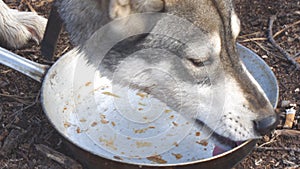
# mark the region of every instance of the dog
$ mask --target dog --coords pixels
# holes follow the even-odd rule
[[[108,79],[113,84],[121,88],[125,86],[135,90],[140,90],[149,94],[165,103],[174,110],[209,127],[217,135],[235,141],[243,141],[260,137],[274,129],[278,120],[273,108],[262,89],[246,69],[238,55],[236,47],[236,39],[240,31],[240,22],[234,10],[234,4],[232,0],[204,0],[200,1],[192,0],[113,0],[109,1],[99,0],[57,0],[56,5],[67,30],[70,34],[72,42],[78,47],[70,53],[81,55],[86,59],[86,64],[93,67],[100,72],[102,78]],[[113,46],[101,61],[97,61],[101,48],[100,44],[111,37],[126,34],[125,29],[130,32],[146,32],[122,40]],[[145,12],[153,12],[148,15],[133,15],[134,20],[130,22],[130,15]],[[127,21],[108,24],[116,19],[129,17]],[[100,31],[105,28],[113,33],[107,38],[105,33]]]
[[[66,29],[70,36],[72,43],[76,46],[83,45],[86,40],[98,29],[112,20],[120,17],[124,17],[132,13],[141,12],[158,12],[162,10],[164,6],[164,2],[161,0],[111,0],[107,1],[101,0],[89,0],[85,1],[75,0],[56,0],[55,4],[61,17],[65,24]],[[87,21],[87,17],[91,22]]]
[[[42,40],[44,32],[46,27],[47,21],[47,19],[41,16],[40,16],[33,12],[28,12],[20,11],[13,9],[11,9],[1,0],[0,3],[0,45],[7,48],[14,49],[18,49],[23,47],[27,44],[29,40],[32,40],[38,44]]]

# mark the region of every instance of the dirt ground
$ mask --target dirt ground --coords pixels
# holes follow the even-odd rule
[[[276,15],[277,17],[272,28],[274,34],[278,33],[275,38],[276,43],[287,52],[290,56],[295,57],[300,61],[300,0],[236,0],[236,9],[242,23],[242,30],[238,41],[243,45],[251,49],[260,55],[269,65],[275,74],[279,82],[280,94],[279,103],[276,110],[280,116],[280,122],[275,133],[265,136],[259,143],[253,152],[236,167],[236,169],[248,168],[267,169],[280,168],[293,169],[300,168],[300,108],[300,70],[295,70],[290,62],[283,59],[284,55],[269,42],[266,38],[268,34],[269,20],[272,15]],[[63,139],[55,130],[48,121],[42,110],[41,104],[39,100],[39,96],[41,84],[11,69],[0,65],[0,162],[0,169],[30,169],[34,168],[38,169],[49,168],[58,169],[67,167],[50,159],[37,150],[37,146],[42,144],[51,148],[64,154],[68,154],[63,148]],[[49,15],[52,0],[3,0],[13,8],[29,11],[33,9],[46,17]],[[31,43],[27,48],[20,50],[14,50],[15,53],[40,63],[49,63],[41,58],[40,47]],[[291,107],[289,104],[295,104],[297,112],[292,129],[286,129],[282,127],[286,119],[285,110]],[[67,51],[72,48],[68,40],[67,34],[63,33],[59,41],[56,56],[60,56]]]

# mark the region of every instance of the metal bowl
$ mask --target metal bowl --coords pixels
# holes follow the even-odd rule
[[[240,145],[226,152],[216,156],[211,156],[203,155],[203,158],[201,159],[190,160],[186,162],[168,162],[159,164],[159,163],[151,161],[150,159],[148,163],[146,158],[135,158],[132,162],[130,158],[126,159],[109,153],[95,150],[95,143],[90,143],[77,141],[73,139],[68,138],[66,141],[67,149],[73,157],[79,161],[87,168],[92,169],[97,168],[114,169],[119,168],[126,169],[143,168],[148,169],[159,168],[176,169],[174,168],[185,169],[192,169],[211,168],[218,169],[231,168],[237,164],[250,153],[255,146],[257,140],[251,140],[247,141]],[[254,77],[262,87],[273,106],[275,107],[277,106],[279,91],[277,81],[275,76],[267,64],[257,55],[249,49],[238,44],[237,47],[241,58],[245,65],[249,71]],[[207,152],[211,152],[213,147],[207,147],[206,150]],[[208,140],[208,143],[214,143],[214,140]]]

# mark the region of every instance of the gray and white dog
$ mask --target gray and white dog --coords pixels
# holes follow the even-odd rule
[[[275,127],[277,121],[277,117],[269,101],[260,86],[244,67],[237,53],[236,46],[236,39],[240,30],[239,20],[235,12],[232,0],[112,0],[57,0],[56,5],[74,44],[77,45],[89,64],[100,70],[101,76],[111,80],[114,84],[144,91],[164,102],[173,109],[195,119],[209,127],[217,134],[235,141],[241,141],[262,136]],[[119,42],[102,58],[97,61],[97,53],[102,52],[97,44],[105,40],[105,35],[96,31],[116,19],[143,12],[160,12],[168,15],[160,15],[153,20],[136,15],[134,25],[129,22],[117,24],[112,24],[110,28],[117,34],[125,29],[134,31],[138,29],[151,30],[146,33],[127,38]]]

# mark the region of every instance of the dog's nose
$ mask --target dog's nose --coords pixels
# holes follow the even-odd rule
[[[254,121],[255,129],[259,134],[264,135],[268,133],[277,126],[278,122],[278,117],[275,113],[274,115],[265,117],[261,119],[257,120]]]

